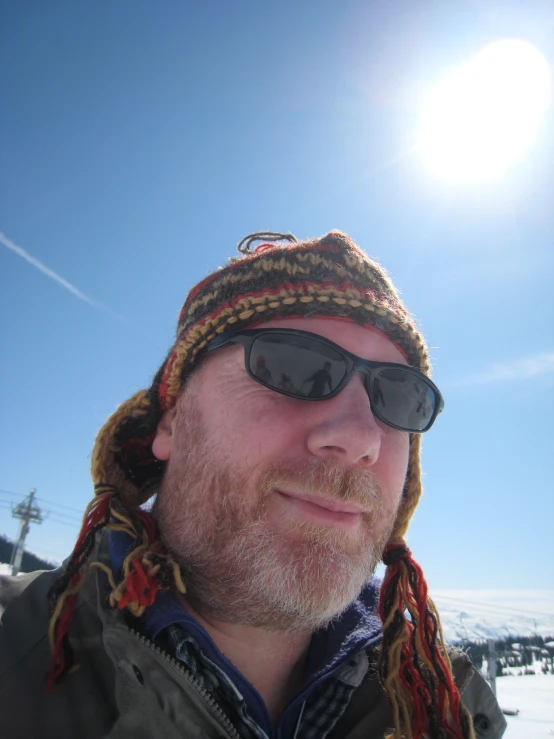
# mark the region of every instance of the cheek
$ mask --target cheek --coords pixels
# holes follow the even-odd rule
[[[388,434],[384,439],[376,472],[380,472],[381,484],[388,492],[391,499],[395,502],[400,501],[406,477],[408,464],[409,452],[409,434],[393,430],[393,434]]]
[[[301,402],[270,390],[260,385],[247,375],[244,365],[244,352],[237,348],[224,357],[214,354],[213,360],[204,366],[198,388],[198,403],[201,408],[206,430],[216,439],[220,450],[251,467],[258,462],[287,453],[303,453],[302,441],[309,419]]]
[[[253,383],[253,387],[234,389],[233,394],[229,394],[216,413],[211,414],[209,422],[218,439],[219,445],[230,452],[235,449],[237,459],[243,458],[249,466],[268,458],[282,455],[302,446],[302,440],[305,436],[303,419],[296,402]]]

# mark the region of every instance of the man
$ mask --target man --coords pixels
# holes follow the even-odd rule
[[[500,737],[506,725],[491,691],[463,655],[448,655],[424,579],[403,538],[420,496],[419,441],[442,410],[442,396],[430,379],[426,345],[384,271],[343,234],[334,231],[323,238],[298,243],[290,234],[253,234],[238,245],[244,255],[191,289],[181,312],[175,342],[149,390],[137,393],[115,412],[98,435],[91,460],[96,497],[88,507],[75,549],[61,571],[5,580],[0,589],[3,631],[0,664],[2,737],[227,737],[440,738]],[[379,604],[372,574],[380,557],[388,564]],[[301,384],[319,372],[329,378],[306,397]],[[157,493],[152,514],[139,507]],[[267,242],[252,251],[256,239]]]
[[[316,370],[313,375],[305,379],[303,384],[311,381],[312,385],[307,397],[314,398],[319,397],[326,392],[326,388],[328,385],[329,393],[332,393],[333,389],[332,382],[332,377],[330,371],[331,363],[326,361],[321,369]]]

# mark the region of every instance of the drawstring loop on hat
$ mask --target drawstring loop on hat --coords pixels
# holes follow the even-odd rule
[[[298,243],[298,239],[291,233],[282,233],[267,231],[269,232],[256,232],[248,235],[241,240],[237,246],[238,251],[244,255],[253,253],[252,248],[252,244],[257,241],[261,241],[276,242],[284,240],[293,243]]]

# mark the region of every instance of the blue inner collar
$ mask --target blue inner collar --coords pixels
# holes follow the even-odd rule
[[[378,614],[379,581],[373,579],[366,586],[355,601],[338,617],[328,625],[313,634],[306,662],[305,676],[299,695],[304,695],[341,666],[356,653],[378,642],[381,637],[381,624]],[[174,594],[166,590],[157,592],[155,601],[136,622],[135,628],[154,643],[168,626],[178,624],[187,630],[195,639],[206,656],[223,670],[234,683],[249,705],[254,708],[253,714],[259,713],[263,701],[255,689],[220,651],[208,633],[185,609]],[[119,569],[129,549],[131,538],[120,532],[109,532],[110,553],[114,570]]]

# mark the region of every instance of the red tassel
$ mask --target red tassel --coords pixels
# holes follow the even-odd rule
[[[384,636],[381,668],[383,680],[389,676],[388,658],[392,647],[403,640],[400,655],[400,663],[397,667],[397,684],[398,700],[404,702],[405,698],[400,697],[405,690],[410,697],[411,728],[413,739],[422,739],[430,733],[442,730],[446,739],[467,739],[461,724],[462,705],[459,692],[455,684],[447,661],[439,649],[438,617],[434,615],[429,605],[427,585],[421,568],[413,559],[406,546],[394,546],[387,549],[383,558],[387,568],[381,591],[379,609],[381,620],[388,623]],[[411,613],[412,621],[406,620],[405,609]],[[407,632],[408,638],[401,636]]]
[[[138,558],[132,561],[130,572],[126,579],[125,588],[117,604],[118,609],[123,609],[130,603],[136,603],[142,606],[147,607],[153,604],[156,594],[160,587],[154,576],[148,575]]]
[[[51,691],[55,683],[68,670],[67,659],[68,650],[66,637],[72,622],[75,604],[77,599],[77,591],[63,597],[67,590],[78,590],[83,580],[82,568],[86,562],[87,553],[92,545],[92,537],[96,529],[108,522],[113,494],[106,494],[94,500],[85,516],[79,535],[67,567],[68,572],[74,571],[65,588],[61,590],[53,600],[54,605],[62,597],[63,601],[51,634],[52,657],[50,667],[46,677],[46,691]]]
[[[64,642],[72,621],[75,606],[77,599],[77,593],[72,593],[66,597],[61,614],[59,618],[55,632],[55,638],[50,667],[47,673],[46,680],[46,691],[51,692],[56,682],[64,673],[68,669],[70,665],[66,665],[66,650]],[[70,587],[78,587],[82,575],[78,572],[70,581]]]
[[[158,532],[157,525],[154,519],[150,513],[144,510],[140,509],[136,509],[135,513],[142,522],[146,530],[147,536],[150,542],[153,542],[158,539]]]
[[[111,503],[113,498],[113,494],[108,494],[101,498],[98,502],[94,501],[95,505],[91,509],[83,522],[77,541],[74,548],[73,553],[78,552],[85,539],[93,528],[107,519]]]

